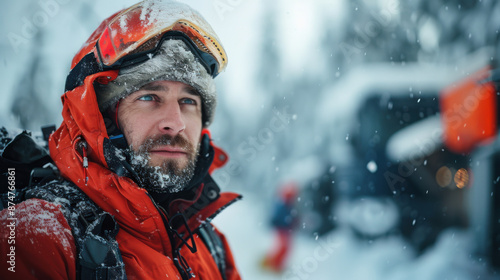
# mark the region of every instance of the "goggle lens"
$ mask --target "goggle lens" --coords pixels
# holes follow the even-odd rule
[[[152,54],[158,49],[161,42],[170,31],[176,31],[185,35],[184,41],[189,40],[191,44],[190,45],[195,47],[196,56],[200,59],[210,74],[214,77],[224,70],[227,64],[227,58],[224,50],[222,46],[218,41],[215,34],[211,35],[197,25],[187,20],[180,19],[172,23],[156,20],[151,16],[145,21],[148,16],[143,14],[143,10],[141,6],[135,6],[123,12],[113,20],[103,32],[97,43],[97,49],[98,59],[104,68],[111,68],[120,67],[147,59],[147,57],[141,59],[137,57],[141,55],[146,56]],[[206,23],[200,21],[199,25],[205,25]],[[212,28],[204,26],[211,31]]]

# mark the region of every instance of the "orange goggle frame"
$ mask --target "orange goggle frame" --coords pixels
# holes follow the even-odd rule
[[[100,63],[103,70],[115,69],[132,65],[142,62],[148,59],[157,52],[164,40],[175,39],[184,41],[194,55],[198,58],[200,62],[211,76],[215,77],[227,66],[227,60],[224,49],[221,46],[215,39],[205,34],[196,25],[184,20],[182,20],[169,27],[165,28],[158,34],[150,36],[144,36],[137,40],[128,33],[117,33],[110,26],[105,30],[96,44],[95,55]],[[113,32],[117,34],[112,36]]]

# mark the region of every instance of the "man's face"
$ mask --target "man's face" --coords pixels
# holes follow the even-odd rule
[[[192,87],[181,82],[165,81],[156,81],[148,84],[120,101],[118,109],[118,122],[130,147],[134,154],[132,163],[140,175],[151,189],[160,192],[176,192],[184,189],[194,173],[202,128],[202,119],[201,98]]]

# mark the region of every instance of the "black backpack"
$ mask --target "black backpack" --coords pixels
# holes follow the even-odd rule
[[[67,221],[71,228],[77,250],[77,279],[126,279],[124,264],[116,240],[116,235],[119,229],[118,225],[112,216],[98,207],[73,183],[63,180],[58,176],[58,172],[45,148],[38,144],[28,131],[24,131],[10,140],[6,128],[0,128],[0,164],[1,180],[0,189],[0,210],[8,209],[26,200],[34,198],[57,203],[62,205],[61,209]]]
[[[77,279],[126,279],[125,269],[116,238],[119,227],[113,216],[101,209],[79,188],[71,182],[64,180],[59,176],[58,171],[48,153],[46,145],[42,146],[43,142],[47,143],[48,137],[55,128],[55,126],[42,128],[43,140],[34,138],[29,132],[24,131],[11,139],[8,132],[4,127],[0,128],[0,211],[16,205],[28,199],[36,198],[61,204],[63,213],[71,228],[75,243],[78,257],[76,265],[77,271]],[[205,223],[198,230],[202,240],[210,251],[218,267],[223,279],[225,279],[225,254],[220,237],[213,230],[209,223]]]

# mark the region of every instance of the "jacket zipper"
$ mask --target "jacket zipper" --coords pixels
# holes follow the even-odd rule
[[[166,211],[162,206],[157,204],[153,198],[147,193],[162,218],[165,227],[171,243],[172,252],[174,263],[181,276],[183,280],[188,280],[192,278],[196,277],[189,266],[188,267],[186,262],[187,269],[182,266],[183,258],[180,253],[180,249],[182,245],[178,248],[176,248],[175,241],[175,237],[172,231],[173,231],[168,221],[168,215]]]

